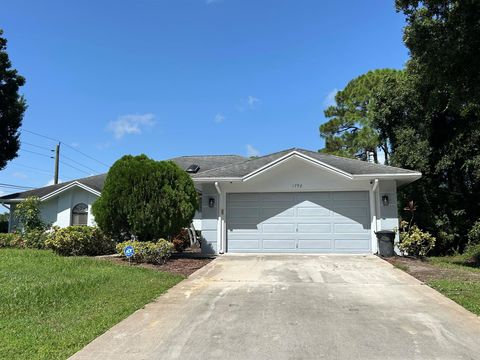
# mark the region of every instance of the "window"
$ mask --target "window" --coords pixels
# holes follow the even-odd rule
[[[87,205],[83,203],[78,203],[80,204],[75,205],[72,211],[72,225],[82,225],[86,226],[87,225],[88,217],[88,207]]]

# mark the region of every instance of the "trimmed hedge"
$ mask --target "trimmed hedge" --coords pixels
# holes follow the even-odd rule
[[[61,228],[55,227],[51,233],[49,233],[45,242],[46,247],[53,250],[60,255],[69,256],[93,256],[111,254],[115,252],[115,242],[100,231],[97,227],[81,226],[70,226],[65,228]]]
[[[123,252],[126,246],[132,246],[134,249],[134,254],[131,259],[135,262],[142,263],[162,264],[166,262],[170,257],[174,250],[174,245],[170,242],[164,239],[160,239],[156,242],[127,241],[117,244],[116,249],[117,253],[125,257]]]

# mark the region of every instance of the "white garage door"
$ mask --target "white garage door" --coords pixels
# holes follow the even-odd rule
[[[371,248],[370,218],[368,192],[317,192],[313,193],[249,193],[227,194],[227,252],[300,252],[323,253],[369,253]]]

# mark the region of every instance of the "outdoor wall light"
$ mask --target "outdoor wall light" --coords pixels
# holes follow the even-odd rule
[[[215,205],[215,198],[209,198],[209,202],[208,203],[210,208],[213,208]]]
[[[382,202],[383,206],[388,206],[389,204],[389,199],[388,195],[383,195],[382,198]]]

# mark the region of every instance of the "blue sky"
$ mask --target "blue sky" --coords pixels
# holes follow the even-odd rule
[[[322,110],[331,102],[336,89],[341,89],[351,79],[369,70],[379,68],[401,68],[409,55],[402,42],[403,17],[394,10],[393,0],[283,0],[170,0],[102,1],[5,1],[1,0],[0,24],[8,40],[8,51],[15,68],[28,80],[22,91],[29,105],[22,128],[60,140],[71,147],[62,146],[63,162],[60,166],[60,180],[67,180],[107,171],[101,163],[110,164],[123,155],[144,153],[158,160],[181,155],[208,154],[260,155],[292,147],[316,150],[324,145],[318,134],[318,126],[325,121]],[[0,172],[0,183],[39,187],[52,180],[53,164],[49,151],[56,143],[24,131],[21,155]],[[9,193],[8,189],[0,188],[0,193]],[[92,157],[86,158],[75,149]]]

